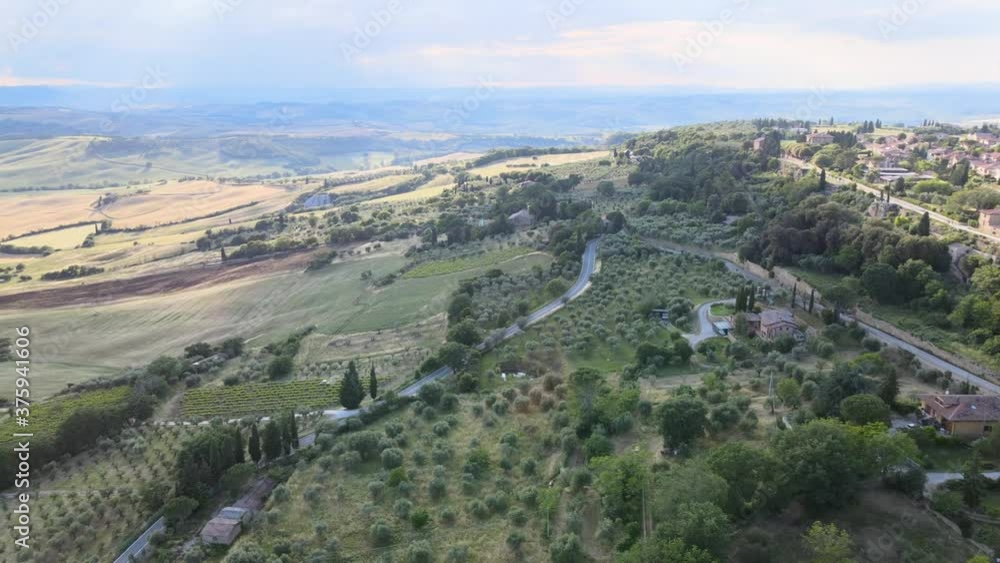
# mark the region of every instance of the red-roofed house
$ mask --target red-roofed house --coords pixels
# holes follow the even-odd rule
[[[969,438],[976,438],[989,435],[1000,422],[1000,397],[996,396],[962,395],[922,395],[920,398],[924,412],[940,424],[949,432],[956,437]]]

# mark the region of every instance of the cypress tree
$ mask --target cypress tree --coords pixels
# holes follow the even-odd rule
[[[282,450],[282,441],[281,430],[276,421],[272,418],[264,427],[262,443],[264,453],[268,461],[272,461],[281,456]]]
[[[820,177],[820,181],[819,185],[820,191],[825,191],[827,186],[826,172],[825,169],[821,169]]]
[[[810,298],[809,302],[808,311],[811,314],[813,311],[814,305],[815,289],[813,288],[810,293]]]
[[[256,422],[251,425],[249,444],[248,443],[249,453],[251,458],[255,464],[259,463],[261,456],[261,446],[258,428]]]
[[[791,299],[791,308],[794,309],[796,305],[797,289],[797,285],[796,283],[793,287],[793,293]]]
[[[291,453],[292,439],[292,429],[287,416],[283,417],[280,425],[280,429],[282,446],[282,451],[285,456]]]
[[[354,360],[350,361],[339,391],[340,399],[342,406],[347,409],[356,409],[361,403],[364,397],[364,391],[360,383],[358,373]]]
[[[753,311],[756,301],[756,289],[754,284],[751,284],[749,291],[749,298],[747,306],[747,310],[751,312]]]
[[[376,399],[378,395],[378,385],[376,373],[375,368],[373,363],[370,370],[369,379],[369,393],[372,399]]]
[[[245,446],[242,434],[238,426],[232,426],[233,442],[232,444],[233,448],[233,453],[236,463],[245,463]]]
[[[928,212],[924,212],[921,218],[917,227],[917,234],[920,236],[930,236],[930,218]]]
[[[220,247],[221,255],[221,260],[226,262],[227,258],[226,252],[224,247]]]
[[[288,414],[288,424],[289,428],[291,448],[298,449],[300,445],[299,442],[299,434],[296,417],[294,411],[293,411]]]
[[[878,390],[878,396],[889,406],[895,405],[899,390],[899,385],[897,376],[895,371],[892,369],[882,382]]]

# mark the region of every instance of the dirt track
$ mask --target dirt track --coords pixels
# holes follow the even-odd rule
[[[64,284],[58,287],[0,296],[0,309],[23,309],[89,305],[112,302],[139,296],[160,295],[207,284],[215,284],[282,271],[304,269],[310,258],[312,252],[298,252],[279,257],[263,259],[247,262],[207,265],[167,271],[139,276],[88,283],[81,281],[73,285]]]

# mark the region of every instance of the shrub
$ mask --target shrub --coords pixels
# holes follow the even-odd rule
[[[532,458],[527,458],[521,462],[521,469],[522,473],[526,476],[531,476],[535,475],[537,462]]]
[[[613,451],[613,447],[611,442],[608,437],[601,433],[593,433],[584,444],[584,451],[585,455],[588,460],[598,457],[604,457],[610,455]]]
[[[485,496],[485,503],[491,512],[499,514],[505,513],[509,504],[506,494],[499,492],[499,493]]]
[[[430,517],[427,511],[422,509],[417,510],[412,512],[410,516],[410,522],[413,527],[418,530],[423,528],[429,523]]]
[[[410,544],[406,551],[406,563],[431,563],[433,560],[433,552],[430,543],[426,540],[418,540]]]
[[[525,536],[519,531],[515,530],[510,533],[506,539],[506,543],[511,550],[515,552],[519,552],[522,545],[526,540]]]
[[[378,480],[374,480],[367,483],[367,488],[370,498],[375,501],[379,500],[382,496],[384,492],[385,486],[385,482]]]
[[[401,519],[407,519],[409,516],[413,506],[413,504],[410,500],[403,498],[396,500],[393,505],[393,512]]]
[[[403,463],[403,451],[397,448],[389,448],[382,451],[381,456],[382,465],[386,469],[394,469],[400,467]]]
[[[513,507],[508,513],[508,517],[512,524],[516,526],[523,526],[527,521],[527,514],[523,508],[517,507]]]
[[[466,505],[467,512],[478,519],[485,519],[489,517],[490,511],[486,504],[478,499],[474,499],[469,501]]]
[[[439,514],[439,518],[443,523],[448,525],[452,524],[457,520],[457,516],[452,508],[446,507],[441,510]]]
[[[378,520],[370,526],[369,530],[372,541],[375,546],[380,547],[391,544],[393,535],[391,526],[383,520]]]
[[[446,563],[466,563],[468,560],[469,547],[465,545],[458,545],[456,546],[450,546],[447,551],[446,558]]]
[[[279,485],[272,491],[272,495],[271,495],[275,502],[280,503],[287,501],[291,497],[287,487],[284,485]]]
[[[451,426],[447,422],[441,421],[434,424],[432,428],[433,433],[438,436],[443,437],[447,435],[451,431]]]
[[[409,477],[404,467],[398,467],[388,472],[387,485],[391,487],[396,487],[405,482],[409,481]]]
[[[435,477],[428,485],[428,492],[430,497],[435,500],[439,500],[447,495],[447,481],[442,477]]]
[[[418,392],[418,396],[420,400],[429,405],[437,406],[444,394],[444,388],[440,383],[432,381],[423,386]]]

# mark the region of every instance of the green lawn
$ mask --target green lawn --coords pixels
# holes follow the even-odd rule
[[[925,457],[928,471],[951,472],[959,472],[963,471],[966,465],[971,458],[972,452],[971,448],[963,446],[932,445],[926,447],[921,450]]]
[[[730,304],[716,304],[711,306],[710,310],[710,314],[714,316],[729,316],[735,314],[735,307]]]

